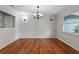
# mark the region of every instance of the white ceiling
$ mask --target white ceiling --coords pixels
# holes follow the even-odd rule
[[[39,11],[43,14],[46,15],[55,15],[62,11],[67,7],[69,6],[67,5],[40,5]],[[36,5],[12,5],[11,7],[15,8],[16,10],[20,12],[30,14],[28,15],[32,15],[37,12],[35,11],[37,10],[36,7]]]

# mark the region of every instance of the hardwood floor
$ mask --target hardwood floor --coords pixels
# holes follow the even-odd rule
[[[57,39],[51,39],[53,38],[47,39],[36,39],[28,38],[30,39],[24,38],[22,38],[14,42],[0,50],[0,54],[78,54],[79,52],[79,51],[77,51],[71,47]]]

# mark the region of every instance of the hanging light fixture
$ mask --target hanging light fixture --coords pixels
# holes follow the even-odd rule
[[[39,7],[41,6],[37,6],[37,10],[36,14],[33,14],[35,19],[40,19],[38,18],[43,17],[43,14],[39,12]]]

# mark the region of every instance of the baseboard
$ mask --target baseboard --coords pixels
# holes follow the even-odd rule
[[[59,38],[19,38],[17,39],[13,39],[15,40],[11,41],[2,47],[0,49],[3,49],[4,48],[10,44],[16,41],[16,40],[23,39],[56,39],[56,40],[61,42],[64,46],[63,50],[64,49],[66,48],[69,49],[69,52],[75,52],[75,51],[79,52],[79,51],[68,44],[64,42],[64,41]]]
[[[18,38],[21,39],[57,39],[55,38]]]
[[[28,41],[29,39],[32,39],[32,42],[33,42],[33,39],[39,39],[38,42],[39,40],[46,39],[45,41],[47,40],[47,41],[50,40],[50,43],[55,44],[53,45],[55,49],[54,49],[54,53],[55,51],[61,51],[60,49],[62,49],[62,51],[67,52],[68,54],[73,54],[74,53],[74,54],[79,54],[79,51],[76,50],[70,46],[68,44],[64,43],[64,42],[56,38],[19,38],[20,39],[14,40],[7,44],[3,49],[5,49],[5,50],[3,50],[6,53],[5,51],[7,49],[7,52],[9,49],[12,48],[12,46],[10,46],[11,44],[16,43],[17,44],[17,42],[21,42],[22,43],[22,42],[25,42],[26,43],[26,41]],[[19,50],[16,50],[16,48],[15,49],[16,51],[15,52]],[[15,44],[13,45],[14,48]],[[21,46],[21,45],[18,45],[18,46]],[[8,49],[6,47],[8,47]],[[2,50],[0,50],[1,52]],[[23,40],[25,40],[23,41]],[[43,41],[44,42],[44,40]],[[57,49],[59,49],[57,50]],[[48,39],[48,40],[47,40]],[[20,40],[20,41],[19,41]],[[40,41],[41,42],[41,41]],[[24,43],[23,43],[24,44]],[[9,47],[10,46],[10,47]],[[16,46],[17,47],[17,46]],[[60,48],[59,48],[60,47]],[[6,49],[5,48],[6,48]],[[13,50],[12,50],[13,51]],[[57,52],[58,53],[58,52]]]
[[[17,40],[19,39],[15,39],[9,42],[5,45],[0,48],[0,50],[12,43]]]
[[[58,37],[56,39],[60,40],[60,41],[69,46],[74,49],[74,50],[79,51],[79,49],[76,48],[72,46],[63,40],[62,38]]]
[[[18,37],[21,38],[57,38],[55,37]]]
[[[23,38],[18,37],[16,38],[5,45],[0,48],[1,49],[2,49],[15,41],[19,39],[26,39],[26,38]],[[41,39],[39,38],[27,38],[27,39]],[[53,38],[40,38],[42,39],[51,39]]]

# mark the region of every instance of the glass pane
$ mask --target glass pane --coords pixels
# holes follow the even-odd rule
[[[73,23],[71,24],[64,24],[64,32],[69,32],[74,33],[78,33],[78,23]]]
[[[79,22],[79,16],[75,15],[68,15],[70,16],[65,16],[64,19],[64,23],[70,23]]]
[[[14,20],[15,17],[9,14],[2,11],[0,11],[0,28],[14,28],[14,24],[15,18]]]

